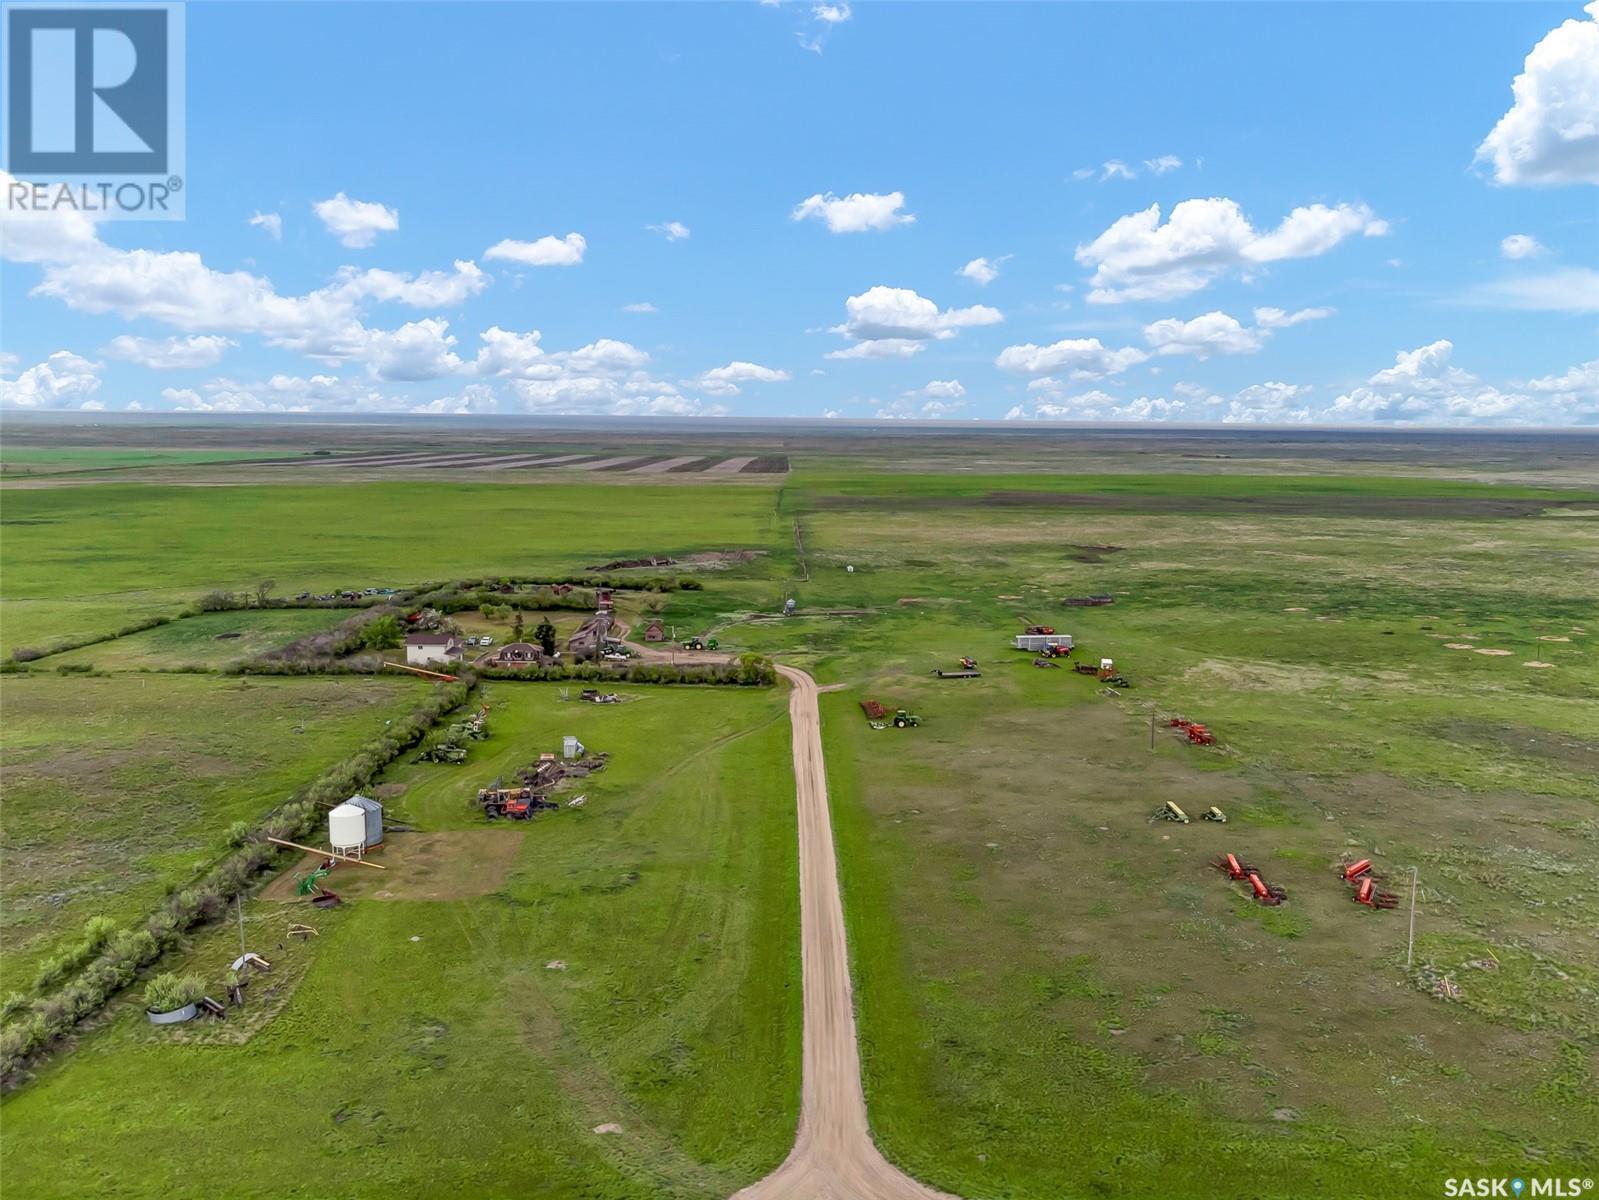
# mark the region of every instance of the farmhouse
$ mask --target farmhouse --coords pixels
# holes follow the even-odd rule
[[[475,659],[473,664],[480,667],[517,668],[537,665],[545,661],[540,646],[525,642],[512,642],[491,650]]]
[[[573,633],[568,643],[568,648],[572,661],[581,661],[599,657],[613,624],[612,613],[608,610],[601,610],[591,617]]]
[[[406,656],[408,665],[425,666],[431,663],[449,664],[459,662],[464,654],[458,638],[450,634],[424,632],[408,634],[405,639]]]

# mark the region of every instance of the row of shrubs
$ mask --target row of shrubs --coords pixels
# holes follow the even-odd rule
[[[613,683],[769,686],[776,682],[776,673],[770,660],[758,655],[748,654],[731,664],[697,664],[641,663],[615,664],[587,662],[529,666],[517,668],[476,667],[479,678],[498,680],[553,681],[569,680]]]
[[[48,656],[128,636],[167,624],[186,616],[193,615],[195,610],[187,610],[182,613],[144,618],[125,625],[111,633],[85,635],[74,638],[67,638],[51,644],[48,648],[18,647],[6,661],[6,669],[17,670],[21,665]]]
[[[102,1010],[141,970],[178,945],[182,935],[195,926],[223,915],[227,906],[280,852],[266,837],[299,840],[319,826],[324,808],[367,786],[381,769],[419,742],[444,715],[465,703],[471,689],[465,683],[437,687],[421,705],[308,785],[300,796],[277,809],[242,839],[237,828],[230,835],[243,843],[211,868],[197,883],[169,894],[143,927],[108,933],[102,924],[85,930],[85,939],[48,972],[40,972],[41,994],[32,999],[7,998],[0,1012],[6,1023],[0,1030],[0,1087],[14,1087],[31,1060],[71,1033],[82,1021]]]

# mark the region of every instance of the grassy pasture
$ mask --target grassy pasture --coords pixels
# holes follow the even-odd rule
[[[348,610],[285,609],[204,613],[106,642],[85,646],[40,660],[33,670],[47,670],[63,666],[109,670],[146,669],[213,669],[275,649],[308,634],[329,628],[352,615]]]
[[[492,733],[464,767],[399,763],[385,779],[394,815],[455,836],[521,839],[491,892],[444,900],[379,899],[352,883],[353,904],[331,914],[259,898],[247,907],[251,938],[274,960],[288,919],[308,920],[322,931],[309,947],[285,946],[285,971],[299,979],[276,1016],[240,1044],[228,1025],[155,1036],[127,1003],[103,1032],[6,1103],[7,1188],[42,1198],[105,1193],[270,1196],[336,1177],[341,1196],[436,1195],[635,1197],[726,1195],[782,1160],[797,1120],[800,1015],[796,854],[787,726],[781,694],[689,689],[655,690],[619,707],[560,703],[555,685],[489,683]],[[489,824],[471,813],[476,788],[552,746],[568,731],[612,755],[609,767],[585,781],[586,805],[528,823]],[[213,977],[236,951],[236,932],[224,926],[198,937],[188,963]],[[105,1101],[138,1079],[144,1118]],[[186,1152],[173,1154],[171,1119],[182,1127]]]
[[[410,710],[422,685],[400,678],[225,679],[203,676],[161,675],[90,677],[7,676],[0,690],[4,803],[3,951],[7,990],[26,987],[38,962],[97,913],[125,922],[146,914],[169,888],[186,882],[223,849],[230,823],[257,817],[381,730],[383,721]]]
[[[1349,1192],[1352,1180],[1381,1179],[1385,1193],[1433,1195],[1447,1176],[1586,1165],[1599,1142],[1591,898],[1598,889],[1599,530],[1591,516],[1536,516],[1565,499],[1599,507],[1594,493],[1410,478],[962,473],[955,458],[942,477],[806,467],[776,486],[374,484],[193,489],[110,485],[6,492],[50,524],[7,526],[4,615],[41,632],[270,575],[283,590],[584,566],[634,554],[752,546],[771,553],[663,598],[667,623],[801,662],[847,690],[822,701],[872,1122],[886,1153],[915,1174],[968,1197],[1214,1196],[1222,1178],[1269,1198]],[[392,813],[430,833],[477,837],[474,791],[572,733],[617,757],[583,786],[589,804],[524,827],[510,867],[491,855],[458,899],[377,899],[366,885],[283,977],[283,1009],[244,1041],[172,1046],[127,1013],[6,1103],[8,1183],[36,1194],[280,1191],[281,1147],[352,1194],[460,1194],[725,1195],[783,1157],[798,1095],[798,998],[791,786],[781,696],[645,689],[617,708],[558,703],[556,685],[486,684],[494,734],[463,767],[397,763],[384,778]],[[1417,957],[1461,985],[1458,1004],[1436,999],[1403,970],[1402,914],[1358,909],[1329,872],[1342,853],[1376,856],[1394,891],[1417,863],[1425,889]],[[1006,645],[1024,615],[1077,635],[1083,657],[1113,656],[1137,686],[1116,702],[1068,670],[1038,670]],[[114,1114],[131,1075],[183,1114],[188,1176],[170,1167],[171,1130]],[[1284,909],[1255,907],[1205,862],[1238,849],[1291,891]],[[1227,749],[1205,752],[1148,732],[1149,708],[1208,721]],[[869,731],[855,704],[864,694],[923,713],[919,732]],[[1149,824],[1164,798],[1228,809],[1227,826]],[[192,957],[206,971],[233,953],[227,929],[201,933]],[[983,680],[937,683],[928,672],[968,652],[983,662]],[[803,609],[860,612],[769,621],[790,579]],[[279,941],[288,906],[255,902],[249,920]],[[449,888],[462,864],[439,842],[430,888]],[[1113,607],[1066,610],[1060,597],[1109,591]],[[75,689],[136,680],[11,679]]]
[[[1596,531],[1587,519],[1458,520],[1409,516],[1145,516],[1009,506],[807,512],[805,608],[865,609],[865,615],[729,624],[725,637],[808,661],[845,692],[824,697],[824,727],[857,979],[869,1107],[886,1152],[913,1173],[962,1196],[1211,1195],[1215,1177],[1249,1178],[1252,1195],[1329,1194],[1378,1161],[1389,1186],[1426,1195],[1473,1162],[1490,1175],[1522,1169],[1529,1152],[1576,1167],[1595,1145],[1596,957],[1583,900],[1599,888],[1599,786]],[[1395,891],[1417,863],[1425,889],[1418,958],[1461,984],[1461,1003],[1438,1001],[1403,972],[1403,915],[1359,909],[1330,875],[1341,854],[1376,854]],[[1083,657],[1112,656],[1137,685],[1115,702],[1069,670],[1039,669],[1006,645],[1025,616],[1075,634]],[[1289,888],[1290,904],[1270,911],[1245,900],[1206,861],[1230,848]],[[1149,751],[1150,708],[1210,722],[1229,750],[1190,749],[1162,729]],[[912,733],[871,732],[855,704],[864,695],[919,711],[928,723]],[[1166,798],[1196,814],[1216,802],[1233,816],[1227,826],[1150,824],[1146,817]],[[984,679],[939,682],[928,674],[963,653],[979,657]],[[1064,609],[1061,596],[1115,592],[1109,608]]]

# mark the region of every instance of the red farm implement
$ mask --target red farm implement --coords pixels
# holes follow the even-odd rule
[[[1286,890],[1279,886],[1266,884],[1257,871],[1251,871],[1247,873],[1247,878],[1255,898],[1258,902],[1271,906],[1281,905],[1287,898]]]
[[[1398,899],[1394,894],[1377,889],[1373,877],[1367,876],[1360,881],[1352,897],[1355,902],[1377,909],[1391,909],[1397,907]]]
[[[1217,869],[1228,875],[1230,879],[1237,881],[1243,880],[1256,869],[1247,864],[1241,863],[1234,854],[1228,853],[1212,861],[1212,865]]]
[[[1204,745],[1214,745],[1216,741],[1215,735],[1203,724],[1191,721],[1183,717],[1172,717],[1169,723],[1171,727],[1184,733],[1191,744]]]

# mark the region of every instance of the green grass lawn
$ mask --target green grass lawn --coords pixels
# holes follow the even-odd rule
[[[392,810],[425,830],[471,830],[486,838],[523,839],[506,876],[485,882],[463,863],[475,894],[451,901],[372,898],[369,891],[333,914],[258,898],[247,907],[251,938],[298,983],[271,1021],[237,1045],[225,1025],[186,1043],[150,1030],[130,1000],[103,1031],[4,1104],[7,1190],[38,1197],[96,1194],[269,1196],[326,1183],[343,1196],[435,1195],[637,1197],[725,1195],[774,1167],[786,1154],[798,1115],[800,1027],[797,871],[788,730],[781,693],[656,688],[619,707],[560,703],[555,685],[488,684],[492,734],[465,766],[401,764],[385,778]],[[527,823],[488,824],[471,809],[477,787],[554,747],[567,732],[612,755],[607,769],[584,782],[585,805]],[[237,950],[236,931],[225,926],[197,938],[188,962],[213,978]],[[277,950],[289,919],[310,920],[322,936]],[[140,1115],[117,1102],[137,1078]],[[348,867],[328,882],[354,892]],[[172,1154],[176,1128],[189,1149]]]
[[[224,849],[229,824],[258,817],[381,730],[384,721],[413,709],[423,685],[398,678],[231,679],[161,675],[90,678],[7,676],[0,690],[5,791],[3,824],[3,956],[7,990],[25,990],[40,959],[77,934],[87,917],[102,913],[122,923],[144,916],[171,887],[185,884]]]
[[[189,617],[110,641],[86,646],[42,659],[30,669],[46,671],[64,666],[102,670],[156,669],[213,669],[275,649],[305,635],[328,628],[351,616],[350,610],[288,609],[208,613]]]

